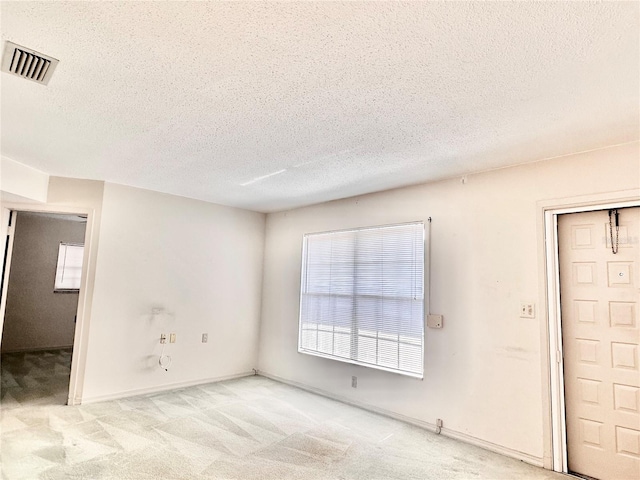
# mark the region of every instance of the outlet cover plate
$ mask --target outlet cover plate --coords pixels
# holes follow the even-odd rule
[[[535,318],[535,305],[534,303],[530,303],[526,302],[528,303],[521,303],[520,310],[520,317],[523,318]]]

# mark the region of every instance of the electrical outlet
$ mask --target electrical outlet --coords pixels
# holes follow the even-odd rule
[[[175,333],[171,333],[170,336],[170,343],[175,343],[176,341],[176,335]]]
[[[160,339],[160,343],[162,344],[166,344],[167,338],[166,334],[162,333],[164,334],[161,334]]]
[[[522,303],[520,307],[520,317],[523,318],[535,318],[535,304],[533,303]]]
[[[203,333],[202,336],[202,343],[207,343],[208,341],[208,335],[207,333]]]
[[[356,376],[352,376],[351,383],[352,388],[357,388],[357,378]]]

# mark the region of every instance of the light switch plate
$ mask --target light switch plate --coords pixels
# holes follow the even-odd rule
[[[440,315],[431,314],[427,316],[427,326],[430,328],[442,328],[443,324],[443,317],[444,316]]]

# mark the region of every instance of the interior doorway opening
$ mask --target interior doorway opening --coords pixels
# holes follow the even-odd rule
[[[1,293],[2,333],[0,344],[0,365],[2,369],[2,409],[14,406],[53,404],[63,405],[68,403],[73,351],[84,261],[84,247],[87,230],[87,214],[57,213],[12,210],[9,215],[3,268]]]

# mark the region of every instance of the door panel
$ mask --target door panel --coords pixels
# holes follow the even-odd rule
[[[563,338],[568,471],[603,480],[640,479],[640,330],[639,326],[640,284],[640,207],[620,209],[619,248],[617,254],[612,254],[608,212],[602,211],[562,215],[558,217],[562,324]],[[615,225],[613,231],[615,245]]]

